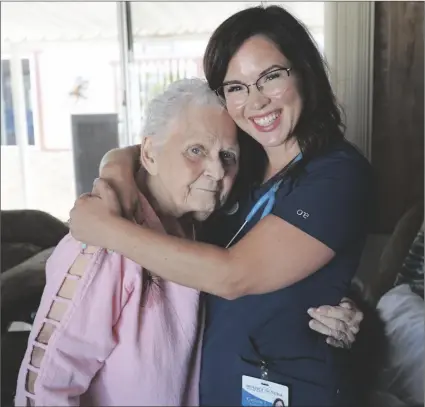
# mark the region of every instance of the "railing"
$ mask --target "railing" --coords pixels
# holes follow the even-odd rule
[[[203,77],[202,64],[202,58],[165,58],[163,59],[139,60],[136,63],[139,84],[140,106],[142,113],[142,121],[144,118],[144,113],[149,101],[163,91],[170,84],[175,81],[183,78],[198,77]]]

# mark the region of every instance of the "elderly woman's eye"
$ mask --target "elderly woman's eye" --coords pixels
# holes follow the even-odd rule
[[[190,147],[188,151],[189,151],[190,154],[195,156],[199,156],[203,154],[203,149],[201,147],[197,146],[192,146],[194,147]]]

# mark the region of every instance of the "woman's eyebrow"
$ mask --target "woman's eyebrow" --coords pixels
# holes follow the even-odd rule
[[[239,80],[228,80],[230,81],[225,81],[224,80],[223,85],[238,84],[243,84],[245,83]]]
[[[259,77],[260,77],[265,74],[271,71],[276,69],[280,69],[284,68],[284,66],[276,64],[273,65],[266,69],[262,71],[259,75]]]

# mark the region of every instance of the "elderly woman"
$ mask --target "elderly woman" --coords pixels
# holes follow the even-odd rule
[[[155,280],[148,271],[122,256],[95,247],[81,247],[80,243],[68,235],[60,242],[48,262],[46,270],[47,282],[30,336],[29,343],[19,374],[15,404],[26,407],[28,401],[36,406],[75,405],[107,406],[116,405],[165,405],[172,406],[197,405],[202,327],[201,310],[198,291],[169,282]],[[138,175],[140,210],[135,220],[158,232],[194,239],[193,223],[190,214],[196,214],[197,219],[204,219],[225,201],[237,172],[239,152],[235,125],[206,83],[200,80],[185,80],[172,84],[167,91],[151,103],[140,158],[143,168]]]

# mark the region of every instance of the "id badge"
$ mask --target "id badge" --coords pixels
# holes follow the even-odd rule
[[[289,406],[289,389],[287,386],[275,383],[266,380],[243,375],[242,378],[242,406],[270,406],[285,407]]]

